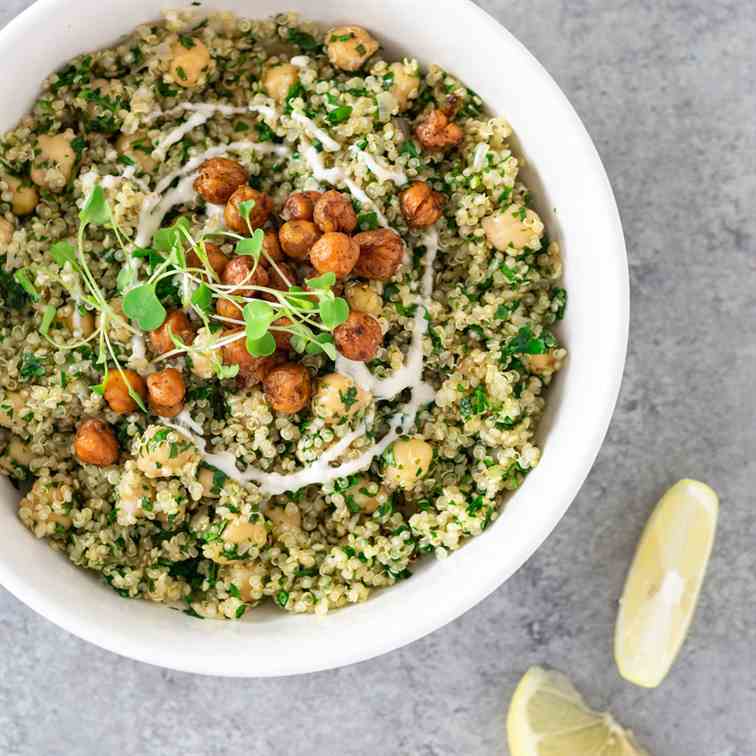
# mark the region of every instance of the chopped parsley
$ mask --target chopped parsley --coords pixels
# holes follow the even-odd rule
[[[313,36],[299,29],[292,27],[288,27],[287,37],[288,41],[303,50],[308,51],[319,51],[321,48],[321,43],[316,40]]]
[[[350,118],[352,111],[352,107],[348,105],[342,105],[330,111],[326,114],[326,120],[333,125],[337,125],[346,121]]]
[[[29,352],[23,352],[21,360],[21,364],[19,370],[19,374],[22,380],[26,381],[30,381],[35,378],[41,378],[45,376],[46,372],[42,359]]]

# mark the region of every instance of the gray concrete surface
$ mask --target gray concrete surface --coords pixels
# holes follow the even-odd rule
[[[233,681],[176,674],[122,659],[79,641],[45,621],[0,589],[0,754],[18,756],[116,754],[120,756],[190,754],[394,754],[487,756],[506,753],[504,722],[507,702],[518,678],[531,663],[546,663],[568,671],[596,705],[610,706],[656,756],[753,756],[756,752],[756,621],[753,596],[756,555],[754,531],[756,336],[752,327],[756,304],[756,217],[753,199],[756,194],[756,4],[739,0],[481,0],[551,71],[583,117],[602,154],[617,193],[628,239],[633,297],[632,337],[625,381],[616,416],[598,462],[569,513],[546,544],[514,578],[462,619],[401,651],[350,668],[298,678],[266,681]],[[648,693],[621,681],[611,661],[611,642],[616,603],[635,543],[650,508],[668,485],[684,475],[702,478],[721,492],[722,514],[716,549],[691,635],[672,673],[661,689]],[[0,26],[29,4],[27,0],[0,0]]]

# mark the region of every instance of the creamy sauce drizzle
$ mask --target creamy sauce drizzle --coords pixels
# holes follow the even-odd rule
[[[367,167],[380,182],[390,181],[398,185],[406,184],[408,179],[405,173],[399,169],[392,170],[378,161],[375,157],[366,150],[362,150],[355,146],[350,150],[357,158],[361,162]]]
[[[303,127],[307,134],[320,142],[325,150],[331,152],[335,152],[341,149],[342,145],[331,137],[329,134],[319,127],[309,118],[299,111],[294,111],[291,115],[291,119]]]
[[[146,354],[146,347],[144,337],[140,334],[136,334],[131,338],[132,360],[140,360],[145,358]]]

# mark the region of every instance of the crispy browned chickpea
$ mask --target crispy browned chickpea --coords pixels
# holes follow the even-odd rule
[[[311,264],[320,273],[332,272],[339,278],[344,278],[352,271],[360,255],[360,247],[354,239],[344,233],[334,232],[327,232],[313,245],[309,256]]]
[[[219,298],[216,301],[215,306],[216,312],[220,317],[237,320],[241,323],[243,320],[242,306],[229,299]]]
[[[337,349],[347,358],[355,361],[366,362],[372,360],[382,342],[383,337],[380,324],[377,319],[363,312],[352,310],[345,322],[334,329],[333,336]]]
[[[141,397],[143,402],[147,396],[147,391],[144,380],[135,371],[127,369],[122,370],[110,369],[107,374],[104,383],[104,396],[105,400],[113,411],[119,414],[127,414],[138,410],[138,405],[129,392],[129,388]]]
[[[238,188],[246,184],[249,178],[248,173],[244,167],[236,161],[226,158],[218,157],[206,160],[200,167],[198,176],[194,183],[194,189],[208,202],[214,204],[224,204]]]
[[[301,191],[290,194],[285,202],[281,212],[281,216],[285,221],[296,220],[313,220],[314,207],[316,202],[320,199],[323,193],[316,191]]]
[[[80,424],[77,430],[74,441],[74,453],[80,462],[100,466],[109,466],[117,461],[119,454],[117,439],[111,427],[103,421],[98,419],[87,419]]]
[[[246,221],[239,212],[240,202],[251,201],[255,203],[250,212],[249,223],[253,230],[262,227],[267,221],[272,211],[272,202],[269,196],[248,186],[239,186],[227,201],[224,211],[225,225],[230,229],[242,235],[249,235],[249,229]]]
[[[268,229],[264,231],[263,244],[263,252],[271,259],[277,261],[283,259],[283,256],[276,231],[272,229]]]
[[[277,350],[285,352],[291,350],[291,340],[292,334],[284,331],[276,330],[276,328],[282,328],[291,326],[292,322],[290,318],[284,317],[276,319],[272,324],[271,333],[275,339]]]
[[[288,291],[290,285],[297,285],[297,280],[296,275],[290,266],[283,262],[277,262],[276,265],[278,269],[271,267],[267,269],[269,280],[269,286],[280,291]],[[273,295],[269,295],[274,299]]]
[[[266,399],[275,411],[287,414],[295,414],[304,408],[309,402],[312,391],[310,375],[306,367],[300,364],[287,363],[272,369],[264,379],[264,387]]]
[[[442,110],[432,110],[415,129],[415,134],[422,147],[430,151],[439,151],[459,145],[463,141],[464,135],[462,130],[456,123],[450,122],[448,117]]]
[[[441,218],[444,196],[440,193],[433,190],[426,182],[416,181],[401,193],[400,198],[401,211],[409,226],[415,228],[423,228],[431,226]]]
[[[335,190],[328,190],[315,202],[313,213],[313,219],[317,226],[324,232],[333,232],[340,231],[350,233],[357,227],[357,218],[350,199],[342,193]]]
[[[150,406],[157,415],[173,417],[180,412],[182,407],[186,391],[184,380],[180,370],[170,367],[150,375],[147,379],[147,384]]]
[[[352,238],[359,246],[360,252],[359,257],[353,271],[355,275],[373,280],[388,281],[394,276],[401,264],[404,256],[404,245],[400,236],[391,229],[378,229],[359,233]]]
[[[216,244],[205,242],[204,245],[207,258],[209,265],[219,279],[220,279],[229,260],[226,256]],[[187,257],[187,263],[190,268],[197,268],[204,271],[205,267],[198,255],[196,251],[192,248]]]
[[[283,356],[277,353],[267,357],[254,357],[247,352],[243,329],[230,329],[223,332],[222,337],[224,339],[238,333],[242,337],[222,347],[223,362],[228,365],[239,364],[239,377],[247,383],[257,383],[262,381],[273,368],[284,360]]]
[[[241,255],[232,259],[225,268],[221,279],[224,285],[235,285],[239,287],[227,290],[229,295],[252,297],[258,293],[254,286],[267,286],[269,282],[269,277],[266,269],[259,261],[257,265],[252,257],[245,255]]]
[[[175,348],[170,335],[171,333],[185,344],[190,345],[194,338],[194,332],[185,313],[180,310],[169,311],[163,324],[157,329],[150,332],[150,343],[153,351],[157,354],[162,354]]]
[[[279,240],[284,253],[294,259],[302,261],[306,259],[311,249],[320,237],[321,233],[317,226],[311,221],[305,220],[292,220],[283,224],[279,230]]]

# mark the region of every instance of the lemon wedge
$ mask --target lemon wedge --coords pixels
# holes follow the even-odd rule
[[[666,676],[684,641],[692,619],[714,540],[719,506],[718,497],[709,486],[693,480],[680,480],[662,497],[648,521],[626,580],[616,626],[614,647],[616,663],[622,676],[637,685],[650,688],[658,686]]]
[[[511,756],[648,756],[647,752],[640,747],[630,732],[623,729],[609,713],[596,712],[589,708],[567,677],[560,673],[534,666],[524,676],[518,685],[511,702],[507,720],[507,733]]]

